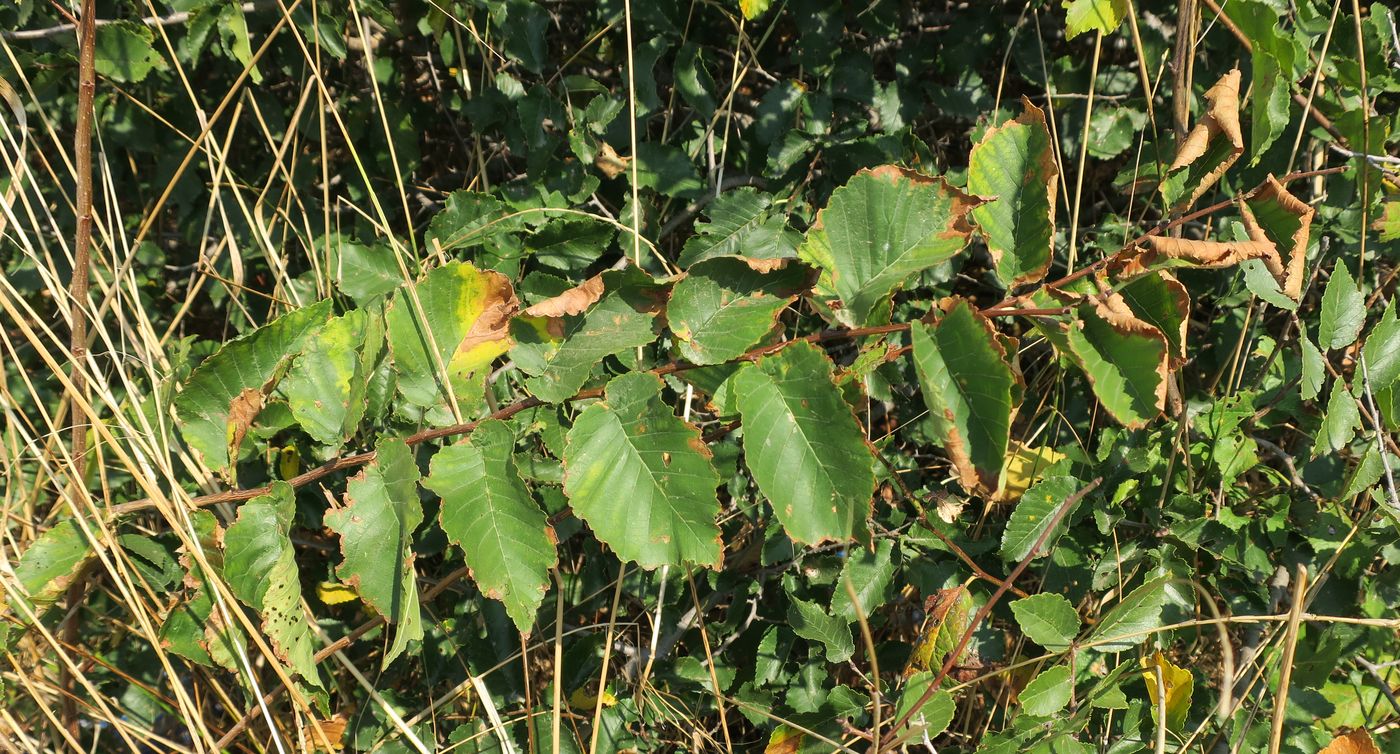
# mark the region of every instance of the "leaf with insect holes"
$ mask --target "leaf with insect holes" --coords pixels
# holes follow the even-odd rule
[[[661,401],[662,381],[653,374],[633,372],[614,378],[607,386],[604,400],[587,407],[575,420],[564,454],[564,489],[574,513],[590,525],[598,539],[612,547],[621,558],[648,568],[689,563],[718,569],[722,565],[723,548],[716,519],[720,511],[717,493],[721,480],[697,428],[675,416],[672,408]]]
[[[285,363],[301,349],[306,340],[329,320],[332,312],[332,301],[326,300],[282,316],[246,335],[230,341],[199,365],[190,375],[173,404],[179,416],[181,434],[209,468],[227,474],[232,461],[229,452],[230,419],[236,408],[246,404],[249,390],[260,394],[270,381],[277,377]],[[244,417],[250,423],[254,418]]]
[[[223,576],[234,596],[261,614],[263,630],[280,659],[310,684],[322,687],[313,656],[317,645],[302,608],[300,576],[290,535],[295,512],[295,491],[288,483],[273,482],[268,492],[241,505],[236,520],[224,531]]]
[[[399,438],[384,438],[377,444],[375,460],[347,483],[347,505],[327,512],[324,517],[325,525],[340,536],[343,560],[336,570],[337,577],[355,588],[360,597],[396,627],[393,643],[384,656],[382,666],[387,667],[406,647],[408,642],[422,639],[423,631],[414,567],[413,534],[424,518],[418,491],[419,471],[412,450]]]
[[[764,274],[753,269],[742,260],[734,258],[715,258],[694,264],[672,290],[666,314],[670,328],[678,340],[678,347],[683,357],[695,364],[717,364],[737,358],[774,329],[779,314],[808,285],[808,269],[795,264]]]
[[[833,192],[827,206],[819,212],[799,251],[799,256],[823,270],[821,285],[840,297],[843,315],[854,327],[888,322],[890,296],[919,274],[958,255],[968,243],[972,228],[967,215],[985,200],[965,194],[941,178],[935,178],[891,165],[861,171],[842,187]]]
[[[1044,112],[1023,98],[1024,112],[1013,120],[989,129],[971,151],[968,170],[968,192],[994,200],[973,208],[972,214],[987,244],[998,278],[1007,286],[1040,280],[1049,268],[1053,255],[1058,172]]]
[[[964,488],[991,493],[998,488],[1009,442],[1011,423],[1022,396],[1022,384],[1009,359],[1017,350],[1015,341],[1001,337],[986,318],[967,299],[951,298],[941,302],[932,324],[912,323],[913,358],[930,419],[938,439],[951,458]]]
[[[520,632],[528,635],[548,587],[550,570],[557,564],[554,537],[547,518],[523,483],[514,460],[515,436],[510,424],[494,420],[482,421],[464,441],[440,449],[431,460],[431,473],[422,485],[441,496],[440,522],[444,534],[461,548],[472,576],[482,593],[503,603]]]
[[[509,279],[499,273],[480,270],[468,263],[450,262],[397,291],[386,312],[388,344],[395,360],[399,392],[408,403],[423,408],[446,406],[449,390],[464,413],[472,413],[484,395],[484,382],[492,362],[507,351],[511,343],[507,327],[519,306]]]
[[[767,497],[789,536],[800,543],[814,544],[829,540],[844,541],[864,530],[875,487],[871,453],[850,407],[833,382],[833,365],[823,352],[808,342],[796,342],[774,354],[742,367],[732,379],[744,428],[743,445],[745,460],[761,492]]]

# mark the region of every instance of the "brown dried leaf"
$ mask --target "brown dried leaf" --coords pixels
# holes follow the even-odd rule
[[[256,388],[244,388],[230,403],[227,424],[228,457],[230,461],[230,475],[237,463],[238,451],[249,429],[264,405],[264,391]]]
[[[1361,729],[1337,736],[1318,754],[1380,754],[1380,751],[1367,730]]]
[[[344,735],[348,721],[344,716],[338,714],[328,720],[318,721],[313,718],[302,730],[302,737],[306,740],[313,742],[315,746],[315,751],[341,751],[344,747]],[[322,739],[322,734],[329,743],[331,748],[327,749]]]
[[[1196,175],[1183,176],[1194,185],[1180,187],[1187,192],[1173,200],[1168,197],[1172,210],[1178,210],[1191,205],[1213,186],[1245,151],[1239,120],[1239,89],[1242,73],[1237,69],[1232,69],[1204,94],[1208,103],[1206,113],[1190,132],[1180,146],[1162,187],[1165,195],[1173,189],[1173,180],[1183,177],[1181,173],[1193,167],[1197,161],[1206,160],[1209,164],[1199,166],[1206,171]]]
[[[554,318],[581,314],[600,299],[604,293],[604,282],[601,273],[581,284],[553,297],[528,307],[524,313],[529,316]]]
[[[628,170],[632,158],[619,156],[612,146],[602,141],[593,164],[609,179],[615,178]]]
[[[1202,267],[1219,268],[1232,266],[1249,259],[1267,259],[1271,257],[1277,262],[1278,252],[1274,244],[1266,240],[1234,241],[1224,242],[1150,236],[1143,242],[1146,254],[1153,255],[1140,261],[1143,268],[1149,266],[1159,258],[1178,259],[1187,261]],[[1130,273],[1135,268],[1126,265],[1121,272]]]

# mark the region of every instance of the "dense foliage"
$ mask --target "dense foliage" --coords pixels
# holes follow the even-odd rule
[[[20,0],[0,9],[6,159],[0,261],[5,542],[0,548],[0,729],[14,750],[609,752],[1367,752],[1398,744],[1400,562],[1400,346],[1399,163],[1400,33],[1388,7],[1341,0],[1090,0],[991,2],[392,0],[110,0],[82,5]],[[94,13],[94,171],[83,170],[82,49],[69,14]],[[89,291],[79,275],[86,191],[95,193]]]

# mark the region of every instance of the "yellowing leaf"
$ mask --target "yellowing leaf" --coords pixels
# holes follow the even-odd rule
[[[763,754],[795,754],[800,751],[806,737],[805,733],[784,724],[779,726],[775,729]]]
[[[348,720],[339,714],[330,719],[322,721],[313,721],[302,728],[302,736],[314,745],[314,751],[327,751],[334,752],[344,750],[344,735]],[[329,742],[330,748],[326,749],[325,742]],[[321,738],[324,734],[325,741]]]
[[[1001,488],[998,492],[996,500],[1009,502],[1018,500],[1028,488],[1044,474],[1046,470],[1067,456],[1049,447],[1030,447],[1014,441],[1008,453]]]
[[[928,597],[925,604],[926,619],[923,631],[913,649],[903,674],[906,679],[921,671],[940,670],[948,654],[952,651],[970,622],[972,601],[971,595],[963,585],[949,589],[943,589]]]
[[[738,4],[741,12],[746,20],[753,20],[768,10],[771,4],[771,0],[739,0]]]
[[[301,473],[301,464],[299,452],[295,446],[287,446],[280,449],[278,456],[278,467],[281,478],[285,480],[289,480],[297,476]]]
[[[592,692],[585,686],[577,689],[570,694],[568,698],[569,705],[578,710],[591,712],[596,709],[598,702],[598,696]],[[618,704],[615,696],[605,689],[602,694],[602,705],[607,708]]]
[[[1368,731],[1361,729],[1337,736],[1318,754],[1381,754]]]
[[[1169,731],[1180,732],[1183,728],[1190,705],[1194,684],[1194,677],[1190,671],[1176,666],[1158,650],[1144,665],[1143,675],[1151,705],[1153,717],[1157,718],[1162,704],[1159,700],[1159,675],[1161,679],[1161,689],[1165,695],[1166,724]]]
[[[316,590],[317,596],[324,604],[335,605],[355,600],[357,596],[353,588],[343,583],[328,581],[318,583]]]

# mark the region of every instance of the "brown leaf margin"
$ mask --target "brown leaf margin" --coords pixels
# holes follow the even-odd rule
[[[999,132],[1006,130],[1014,124],[1043,130],[1049,148],[1042,153],[1036,161],[1045,179],[1048,203],[1048,220],[1051,231],[1048,254],[1045,262],[1039,269],[1029,271],[1006,283],[1011,286],[1037,281],[1043,278],[1054,261],[1054,232],[1059,183],[1057,179],[1060,174],[1054,157],[1053,138],[1050,133],[1044,111],[1022,95],[1023,110],[1022,114],[997,126],[990,127],[979,142],[971,148],[972,154]],[[992,258],[994,267],[999,268],[1003,257],[1009,251],[993,247],[986,233],[984,229],[980,234],[987,243],[987,249]],[[980,203],[972,208],[975,216]]]
[[[1230,141],[1231,152],[1221,163],[1201,178],[1188,196],[1179,200],[1170,208],[1174,211],[1192,205],[1221,178],[1224,173],[1244,154],[1244,144],[1239,119],[1239,88],[1242,74],[1237,67],[1223,75],[1205,94],[1208,105],[1205,114],[1184,139],[1166,175],[1189,166],[1208,152],[1211,143],[1220,136]]]
[[[1315,212],[1312,207],[1291,194],[1271,173],[1263,185],[1252,195],[1239,202],[1243,223],[1252,240],[1272,244],[1275,248],[1275,254],[1263,258],[1263,263],[1279,284],[1284,293],[1292,300],[1300,301],[1305,276],[1306,260],[1311,225]],[[1284,212],[1298,219],[1300,226],[1287,238],[1274,238],[1256,219],[1255,206],[1273,203]]]

